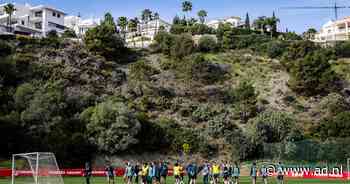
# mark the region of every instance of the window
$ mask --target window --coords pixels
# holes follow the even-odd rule
[[[52,14],[55,18],[56,16],[56,12],[53,12]]]
[[[41,22],[37,22],[36,24],[35,22],[35,28],[38,29],[42,29],[42,23]]]
[[[57,17],[60,18],[62,16],[59,14],[57,14]]]
[[[25,21],[23,19],[21,22],[22,25],[25,25]]]
[[[38,11],[40,12],[35,12],[35,17],[42,17],[42,11]]]

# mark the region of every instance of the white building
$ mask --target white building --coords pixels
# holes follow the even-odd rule
[[[79,36],[83,36],[88,30],[93,28],[99,25],[100,21],[100,19],[91,18],[89,19],[83,19],[79,16],[66,16],[64,20],[64,25],[68,28],[69,28],[75,31],[75,33]]]
[[[12,16],[11,26],[14,33],[21,34],[37,36],[45,36],[49,32],[53,30],[58,31],[56,32],[61,33],[65,30],[64,23],[64,18],[66,13],[58,9],[51,7],[42,5],[36,6],[32,6],[28,4],[14,4],[16,10]],[[0,4],[0,25],[7,25],[9,15],[5,13],[4,7],[8,4]]]
[[[207,26],[212,28],[216,29],[218,28],[220,24],[230,23],[233,27],[238,27],[242,25],[242,22],[240,17],[232,16],[231,17],[216,19],[210,20],[207,22],[206,23]]]
[[[138,31],[142,36],[151,39],[149,40],[153,40],[156,34],[162,29],[167,32],[169,32],[171,28],[171,24],[161,19],[155,19],[157,20],[153,20],[146,23],[141,23],[138,27]]]
[[[350,30],[350,17],[345,17],[345,18],[338,20],[334,21],[330,21],[323,25],[321,29],[315,36],[313,41],[318,42],[323,42],[342,41],[349,40]]]
[[[154,39],[154,38],[158,32],[162,30],[168,32],[169,32],[171,28],[171,24],[161,19],[156,19],[145,23],[147,22],[142,22],[138,24],[137,31],[135,32],[131,32],[127,30],[126,39],[127,44],[130,46],[134,45],[136,41],[137,47],[143,47],[144,47],[150,44]],[[142,46],[141,46],[140,43],[142,38]]]

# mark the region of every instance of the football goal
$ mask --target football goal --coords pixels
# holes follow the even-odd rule
[[[53,153],[45,153],[37,152],[35,153],[28,153],[16,154],[12,155],[12,184],[64,184],[55,156]]]

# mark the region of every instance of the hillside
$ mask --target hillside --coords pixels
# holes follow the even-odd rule
[[[188,34],[173,35],[161,32],[148,50],[130,50],[124,47],[118,38],[108,32],[101,34],[97,28],[88,34],[83,43],[55,36],[40,39],[21,37],[0,40],[0,125],[1,157],[6,158],[13,152],[53,151],[64,166],[79,166],[87,160],[116,156],[120,158],[137,159],[141,154],[150,159],[165,158],[177,159],[184,150],[183,145],[189,144],[188,152],[198,158],[230,160],[279,159],[292,160],[296,159],[317,161],[323,159],[334,161],[345,159],[346,155],[341,154],[348,146],[350,111],[349,64],[345,51],[350,43],[343,43],[339,46],[325,49],[307,41],[285,41],[252,34],[242,38],[228,39],[225,35],[217,42],[208,37],[203,37],[196,46]],[[337,152],[325,153],[329,146],[335,147]],[[109,39],[93,37],[95,31]],[[316,153],[310,158],[306,152],[312,150]]]

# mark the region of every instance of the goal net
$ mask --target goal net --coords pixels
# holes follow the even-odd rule
[[[42,153],[36,152],[38,153],[30,153],[14,154],[12,157],[12,184],[64,184],[55,156],[53,153]]]

